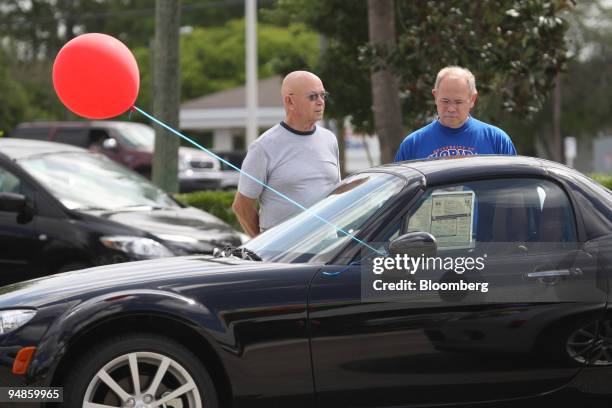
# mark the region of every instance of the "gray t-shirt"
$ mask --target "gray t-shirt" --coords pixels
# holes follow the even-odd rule
[[[242,170],[307,208],[327,195],[340,182],[339,154],[336,138],[332,132],[318,126],[311,132],[297,132],[282,122],[264,133],[251,144],[242,166]],[[260,200],[259,220],[261,229],[265,230],[274,226],[302,211],[299,207],[241,173],[237,190],[246,197]]]

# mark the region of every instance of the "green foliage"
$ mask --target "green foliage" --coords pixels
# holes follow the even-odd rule
[[[594,174],[589,174],[589,177],[598,182],[607,188],[611,190],[612,190],[612,175],[610,174],[592,173]]]
[[[23,46],[20,58],[31,60],[53,57],[65,42],[79,34],[89,32],[102,32],[118,38],[132,48],[148,45],[154,35],[155,25],[155,0],[97,0],[93,1],[21,0],[4,0],[0,11],[0,19],[4,22],[0,27],[0,34]],[[213,27],[223,25],[226,21],[244,16],[244,4],[237,2],[227,2],[223,4],[218,0],[181,0],[181,25]],[[260,7],[267,7],[268,1],[260,1]]]
[[[607,133],[612,127],[612,117],[609,113],[609,101],[612,97],[612,64],[612,27],[608,23],[612,17],[612,7],[599,0],[587,0],[578,2],[576,8],[566,16],[571,25],[566,37],[571,58],[562,76],[561,105],[561,121],[560,128],[563,136],[573,136],[578,138],[580,144],[587,139],[601,133]],[[521,154],[537,156],[534,144],[535,139],[545,140],[552,132],[552,92],[550,92],[542,110],[528,118],[509,114],[493,104],[479,102],[486,107],[484,114],[488,117],[494,118],[496,124],[506,130],[521,147]]]
[[[226,222],[239,231],[241,231],[241,228],[234,213],[231,208],[234,198],[235,192],[221,191],[200,191],[198,192],[183,194],[176,194],[175,198],[185,204],[191,206],[195,207],[212,214]]]
[[[11,80],[10,70],[4,53],[0,51],[0,95],[4,95],[0,100],[0,132],[4,134],[8,133],[26,114],[28,110],[28,100],[24,88],[17,82]]]
[[[230,21],[221,27],[203,28],[196,28],[190,33],[181,36],[180,62],[181,68],[181,100],[186,100],[244,84],[245,78],[245,26],[244,19]],[[258,74],[260,78],[266,78],[280,72],[314,65],[319,53],[318,35],[301,24],[292,24],[287,27],[279,27],[261,22],[258,26]],[[141,87],[138,101],[138,105],[149,107],[151,99],[151,55],[148,47],[140,47],[133,50],[141,72]]]
[[[0,54],[0,87],[3,97],[0,114],[0,131],[10,131],[17,122],[42,119],[59,120],[79,119],[64,108],[56,96],[51,81],[51,70],[53,59],[60,47],[75,35],[86,32],[103,32],[120,39],[132,50],[138,62],[141,78],[140,92],[136,104],[147,111],[152,112],[152,51],[150,47],[155,27],[155,2],[148,0],[106,0],[69,2],[50,0],[31,0],[31,7],[27,7],[20,0],[8,0],[0,10],[0,17],[3,22],[0,26],[6,58]],[[220,2],[216,0],[182,0],[181,23],[183,27],[193,27],[192,32],[181,35],[181,99],[185,100],[243,84],[245,76],[244,59],[245,52],[244,43],[244,4],[240,2]],[[262,78],[294,69],[314,65],[319,53],[318,35],[301,24],[283,25],[260,23],[258,29],[258,52],[259,74]],[[260,0],[259,9],[270,7],[271,1]],[[132,120],[147,121],[140,115],[134,115]],[[119,118],[127,119],[128,113]]]
[[[438,70],[447,65],[462,65],[470,68],[477,77],[480,94],[495,96],[484,101],[495,104],[521,118],[532,114],[541,108],[556,71],[562,68],[565,61],[566,47],[564,40],[567,24],[561,16],[563,11],[569,8],[570,0],[545,1],[541,0],[504,1],[490,0],[475,1],[467,0],[425,1],[396,0],[396,15],[397,47],[372,48],[368,43],[367,1],[348,2],[341,0],[279,0],[279,11],[276,18],[291,21],[302,21],[328,37],[329,45],[316,69],[334,97],[328,111],[334,116],[341,117],[350,114],[355,125],[361,130],[372,130],[370,71],[386,64],[394,68],[400,78],[403,101],[404,122],[408,131],[420,126],[435,114],[431,91]]]
[[[339,119],[350,116],[357,130],[372,133],[374,129],[371,109],[372,101],[370,79],[370,67],[367,61],[360,57],[360,47],[368,42],[367,2],[363,0],[348,2],[344,0],[279,0],[277,8],[274,12],[269,12],[264,16],[276,22],[285,21],[289,22],[302,21],[326,37],[326,44],[318,63],[310,66],[310,70],[316,72],[322,79],[326,89],[331,94],[330,101],[326,105],[326,116]]]

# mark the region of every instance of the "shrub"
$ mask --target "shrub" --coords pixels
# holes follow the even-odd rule
[[[239,231],[242,231],[237,219],[231,208],[235,193],[234,191],[200,191],[196,192],[183,194],[176,194],[174,198],[185,204],[202,210],[212,214],[226,222]]]
[[[589,175],[592,179],[598,182],[607,188],[612,190],[612,174],[594,173]]]

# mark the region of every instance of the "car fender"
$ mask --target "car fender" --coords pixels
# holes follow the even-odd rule
[[[102,324],[125,317],[144,315],[171,319],[178,323],[189,327],[200,335],[213,348],[215,353],[219,352],[215,342],[206,333],[207,328],[217,328],[221,327],[216,317],[206,306],[178,293],[168,291],[145,289],[135,289],[108,293],[98,296],[76,305],[65,312],[50,326],[42,342],[37,347],[37,351],[28,371],[28,376],[32,379],[52,378],[59,365],[71,346],[90,331]]]

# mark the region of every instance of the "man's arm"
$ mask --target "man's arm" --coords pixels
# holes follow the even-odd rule
[[[236,192],[232,208],[237,217],[239,222],[243,229],[249,236],[254,237],[260,233],[258,213],[256,209],[256,200],[243,195],[239,192]]]
[[[512,155],[517,155],[516,149],[510,137],[504,131],[500,129],[498,135],[498,141],[499,139],[498,146],[499,146],[495,154]]]
[[[394,162],[398,162],[412,159],[410,149],[410,145],[411,141],[410,141],[407,136],[402,142],[399,147],[396,153],[394,160]]]

